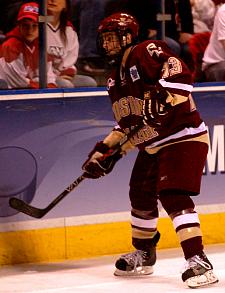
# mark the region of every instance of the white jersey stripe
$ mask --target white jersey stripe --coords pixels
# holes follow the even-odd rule
[[[202,122],[199,127],[195,128],[189,127],[190,128],[185,128],[182,130],[161,140],[159,141],[157,141],[146,147],[146,149],[155,147],[160,145],[171,140],[178,139],[186,136],[200,134],[207,130],[206,126],[204,122]]]
[[[160,79],[159,82],[163,87],[174,88],[184,90],[190,92],[192,92],[193,88],[193,86],[188,84],[178,83],[174,83],[165,81],[164,79]]]

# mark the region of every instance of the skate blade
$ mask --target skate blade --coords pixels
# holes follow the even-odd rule
[[[153,267],[151,266],[146,266],[144,267],[140,267],[136,268],[136,270],[129,271],[125,271],[117,269],[115,270],[114,275],[116,276],[120,276],[124,277],[129,276],[127,277],[131,276],[134,277],[138,276],[149,275],[153,273]]]
[[[204,287],[218,282],[219,281],[217,277],[214,274],[212,270],[206,271],[203,275],[195,276],[186,280],[185,282],[189,288],[195,288]]]

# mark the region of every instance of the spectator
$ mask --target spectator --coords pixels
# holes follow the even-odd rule
[[[105,69],[106,65],[103,59],[99,55],[97,51],[96,45],[97,29],[100,22],[105,16],[105,8],[109,0],[73,0],[72,2],[74,10],[73,13],[73,22],[78,29],[78,33],[80,45],[78,63],[77,61],[78,72],[85,73],[93,76],[104,75],[106,71]]]
[[[192,73],[192,76],[193,82],[204,82],[205,80],[205,76],[202,70],[202,59],[207,46],[208,45],[211,32],[207,31],[205,32],[195,33],[191,38],[188,43],[188,48],[192,58],[189,63],[189,67]]]
[[[20,8],[22,4],[23,4],[31,1],[16,0],[12,0],[8,1],[4,0],[0,0],[0,8],[1,6],[0,15],[0,30],[1,30],[3,34],[5,34],[12,30],[17,24],[17,16]]]
[[[214,24],[209,43],[206,49],[203,57],[203,61],[202,68],[204,72],[207,81],[225,81],[225,3],[218,8],[215,18]]]
[[[105,16],[109,16],[113,13],[121,12],[128,13],[136,18],[139,24],[139,41],[143,41],[149,39],[153,40],[159,38],[159,33],[161,22],[159,23],[157,20],[157,13],[161,13],[161,6],[159,0],[142,0],[141,2],[137,0],[109,0],[106,6]],[[166,36],[165,40],[173,52],[178,55],[180,54],[180,46],[178,42]]]
[[[216,9],[215,3],[211,0],[190,0],[192,10],[194,29],[194,33],[188,42],[188,49],[191,57],[189,63],[189,68],[192,72],[193,82],[200,82],[205,81],[205,76],[202,70],[202,59],[206,48],[208,44],[213,25]]]
[[[211,0],[190,0],[191,5],[192,9],[193,22],[194,26],[194,33],[211,32],[213,27],[214,19],[216,10],[216,6],[214,2]]]
[[[0,59],[0,78],[6,82],[9,88],[39,88],[39,61],[38,38],[38,4],[34,2],[22,4],[18,14],[16,27],[6,35],[6,39],[1,46]],[[52,69],[52,64],[49,60],[47,73],[48,83],[48,87],[56,87],[55,81],[56,77]]]
[[[71,11],[70,0],[47,0],[47,7],[48,15],[50,15],[54,18],[47,24],[47,50],[53,60],[53,65],[54,71],[57,76],[57,83],[58,87],[90,86],[97,86],[95,79],[89,76],[82,75],[78,75],[75,65],[77,61],[79,49],[79,45],[78,38],[77,34],[72,26],[72,23],[68,20],[70,19],[69,15]]]
[[[165,40],[174,53],[178,55],[182,54],[185,58],[186,52],[186,45],[188,41],[191,37],[193,33],[193,22],[190,3],[189,0],[165,0],[165,13],[171,15],[171,20],[167,20],[165,23],[165,34],[166,38]],[[161,1],[157,0],[145,0],[141,1],[135,0],[110,0],[107,5],[106,12],[106,17],[112,13],[121,11],[126,12],[134,16],[137,20],[140,26],[140,33],[139,37],[141,41],[149,39],[158,39],[162,37],[159,33],[161,29],[161,23],[157,19],[157,15],[161,13]]]
[[[177,24],[177,30],[173,29],[174,25],[174,20],[171,24],[171,33],[168,33],[168,36],[173,36],[171,35],[172,31],[179,34],[178,35],[178,39],[181,44],[184,45],[188,42],[194,32],[193,18],[191,9],[191,5],[189,0],[172,0],[171,4],[169,5],[174,6],[175,4],[176,9],[176,13],[175,20]],[[174,37],[176,39],[175,34]]]
[[[95,41],[97,34],[97,28],[99,23],[104,17],[116,12],[126,12],[132,14],[137,19],[140,24],[140,33],[139,37],[141,41],[148,39],[156,39],[159,28],[159,24],[157,20],[157,14],[161,12],[160,1],[156,0],[144,0],[140,1],[136,0],[74,0],[72,1],[74,8],[73,17],[74,17],[73,21],[79,28],[79,33],[80,47],[78,63],[78,72],[89,74],[96,77],[98,75],[107,75],[108,69],[107,65],[98,54]],[[181,36],[181,41],[186,42],[190,33],[193,33],[193,28],[191,10],[189,0],[178,1],[178,10],[180,14],[181,26],[183,30],[181,33],[178,32],[176,20],[176,6],[174,0],[166,0],[166,13],[172,14],[172,20],[166,23],[166,42],[175,54],[179,55],[181,51],[181,46],[179,42],[179,36]]]

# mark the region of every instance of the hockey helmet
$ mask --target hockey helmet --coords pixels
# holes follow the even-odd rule
[[[98,28],[97,45],[100,54],[107,57],[108,58],[112,61],[120,56],[125,49],[134,44],[137,43],[138,37],[139,27],[138,23],[134,17],[126,13],[115,13],[102,20]],[[117,51],[116,49],[114,54],[110,54],[109,50],[104,46],[104,33],[115,33],[118,39],[120,47]],[[127,34],[129,33],[131,37],[131,39],[127,40]]]

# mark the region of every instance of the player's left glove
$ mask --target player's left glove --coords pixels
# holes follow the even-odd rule
[[[114,149],[110,148],[105,144],[101,141],[102,142],[98,142],[88,156],[88,158],[83,165],[82,169],[86,172],[84,173],[87,178],[97,179],[111,172],[117,161],[121,158],[122,158],[122,155],[119,150],[115,152],[114,153]]]
[[[167,91],[163,89],[158,89],[160,90],[153,89],[145,95],[143,103],[142,111],[143,117],[143,122],[145,125],[149,125],[152,127],[160,127],[161,125],[161,117],[166,114],[167,105],[166,100],[168,96],[168,92]]]

